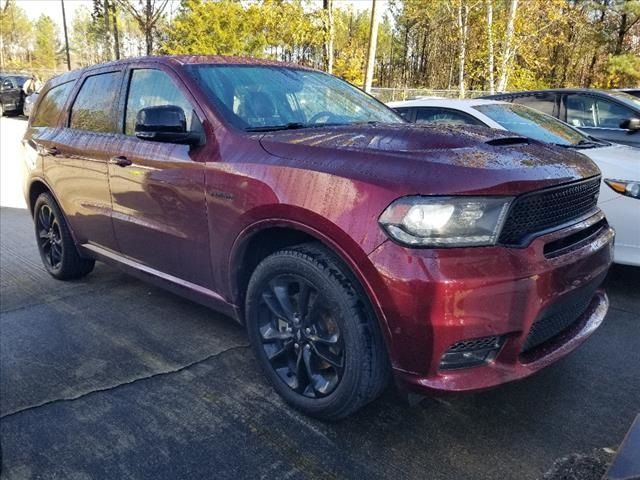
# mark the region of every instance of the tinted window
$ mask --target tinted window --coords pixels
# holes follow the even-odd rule
[[[513,98],[513,103],[515,103],[527,106],[533,108],[549,115],[554,115],[554,110],[556,97],[555,94],[540,94],[536,95],[520,97]]]
[[[3,80],[2,84],[2,88],[5,89],[10,89],[15,88],[15,87],[11,79],[9,78],[7,78]]]
[[[400,116],[406,120],[409,120],[410,118],[410,114],[411,110],[408,108],[394,108],[394,109]]]
[[[120,84],[119,80],[121,76],[119,72],[108,73],[91,76],[86,78],[76,98],[71,111],[70,127],[72,128],[100,132],[110,133],[115,131],[114,124],[114,117],[113,113],[116,106]]]
[[[420,124],[438,124],[461,125],[479,125],[483,126],[484,124],[476,119],[465,113],[446,109],[434,108],[417,108],[415,123]]]
[[[134,135],[135,131],[135,122],[137,114],[142,108],[156,106],[172,105],[180,107],[184,110],[186,117],[188,130],[192,130],[192,122],[194,113],[192,106],[170,77],[166,73],[159,70],[147,69],[139,69],[132,72],[130,83],[126,109],[125,132],[128,135]]]
[[[45,93],[39,104],[32,121],[32,126],[37,127],[54,126],[70,93],[73,86],[74,82],[68,82],[52,88]]]
[[[632,118],[638,116],[632,110],[625,107],[609,101],[586,95],[573,94],[567,96],[566,100],[567,114],[567,122],[574,126],[581,127],[619,128],[620,123],[626,119]]]

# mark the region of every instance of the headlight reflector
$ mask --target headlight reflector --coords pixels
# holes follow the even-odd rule
[[[408,246],[442,247],[495,245],[510,204],[513,197],[443,197],[409,196],[394,201],[379,218],[379,222],[393,239]]]

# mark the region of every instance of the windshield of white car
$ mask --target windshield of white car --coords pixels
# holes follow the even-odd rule
[[[507,130],[543,142],[566,147],[589,148],[606,145],[606,143],[597,140],[584,134],[555,118],[525,106],[514,104],[487,104],[472,107],[499,124]]]
[[[262,65],[218,65],[202,64],[189,66],[189,70],[204,88],[226,120],[241,129],[251,132],[372,123],[406,123],[403,119],[383,104],[346,82],[325,73],[303,69]]]

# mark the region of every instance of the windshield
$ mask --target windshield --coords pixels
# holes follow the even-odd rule
[[[600,144],[555,118],[522,105],[512,104],[487,104],[473,107],[509,131],[529,137],[539,141],[563,146],[600,145]]]
[[[232,124],[247,131],[265,131],[281,129],[364,123],[404,123],[403,119],[390,109],[346,82],[324,73],[300,69],[268,66],[208,65],[193,65],[188,68],[214,101],[222,115]]]

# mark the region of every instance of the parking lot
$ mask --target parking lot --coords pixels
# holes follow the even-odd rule
[[[482,393],[429,398],[411,407],[391,386],[381,398],[343,422],[327,424],[304,417],[286,407],[258,372],[243,329],[228,318],[127,276],[102,263],[84,280],[62,283],[51,278],[42,267],[33,236],[33,225],[22,200],[18,143],[26,122],[17,118],[1,118],[0,304],[0,429],[3,479],[43,479],[322,478],[537,479],[568,458],[585,455],[596,470],[609,459],[640,409],[640,268],[614,266],[606,282],[612,306],[602,327],[581,348],[563,360],[529,379]]]

